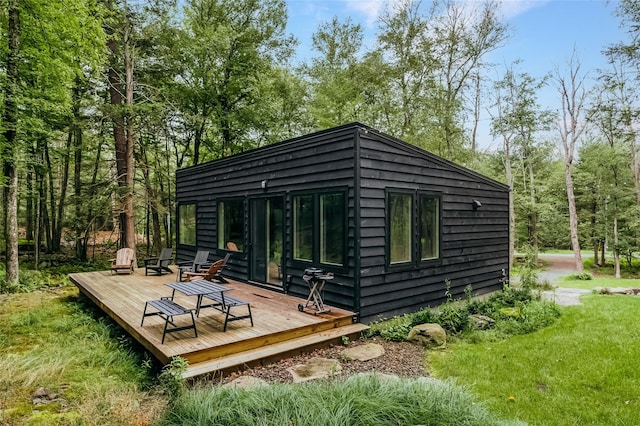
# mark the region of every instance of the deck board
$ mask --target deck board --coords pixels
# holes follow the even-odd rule
[[[305,337],[317,333],[352,324],[355,313],[333,307],[329,313],[316,315],[298,311],[297,306],[305,300],[248,284],[230,280],[224,285],[231,288],[228,294],[250,303],[254,324],[252,328],[248,319],[228,323],[227,332],[223,332],[224,314],[213,308],[204,308],[196,322],[198,337],[194,337],[193,329],[168,334],[163,345],[161,343],[164,320],[157,316],[145,317],[144,327],[140,325],[146,301],[172,295],[172,289],[164,285],[176,280],[175,274],[166,274],[162,276],[144,276],[144,268],[140,268],[130,275],[113,275],[108,271],[78,273],[69,275],[71,280],[78,288],[164,364],[168,363],[174,355],[184,357],[191,364],[205,363],[227,356],[239,354],[269,345]],[[186,307],[195,307],[196,298],[176,292],[175,301]],[[180,316],[175,318],[177,324],[190,323],[188,316]]]

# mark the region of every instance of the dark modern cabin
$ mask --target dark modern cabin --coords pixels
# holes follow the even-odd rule
[[[439,304],[446,300],[447,286],[455,298],[462,296],[469,285],[475,296],[501,289],[503,274],[509,272],[509,191],[507,186],[359,123],[351,123],[178,171],[176,180],[178,208],[177,246],[178,260],[192,259],[198,249],[210,251],[212,258],[226,255],[228,242],[234,242],[238,249],[231,257],[226,273],[231,278],[304,298],[309,294],[309,288],[302,277],[306,268],[315,267],[335,275],[324,287],[324,303],[357,312],[361,322],[369,322]]]

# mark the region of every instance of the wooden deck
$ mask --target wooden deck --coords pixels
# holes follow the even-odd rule
[[[166,335],[165,343],[161,344],[164,320],[156,316],[146,318],[143,328],[140,324],[146,301],[171,295],[171,289],[164,284],[176,281],[175,273],[161,276],[144,276],[144,268],[139,268],[131,275],[113,275],[108,271],[70,274],[70,278],[78,288],[165,365],[175,356],[181,356],[189,362],[189,369],[184,376],[189,377],[210,373],[224,374],[229,371],[261,363],[271,362],[283,357],[340,341],[344,335],[355,339],[367,326],[353,322],[354,313],[332,307],[329,313],[315,315],[298,311],[298,304],[305,300],[254,286],[230,280],[225,286],[232,288],[228,295],[250,302],[254,323],[252,328],[248,319],[228,323],[227,331],[223,333],[224,314],[214,309],[204,309],[196,320],[198,338],[194,337],[193,330],[180,331]],[[176,292],[175,300],[183,306],[194,308],[196,297],[188,297]],[[189,315],[174,318],[177,324],[190,323]]]

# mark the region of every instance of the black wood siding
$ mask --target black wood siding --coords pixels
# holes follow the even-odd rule
[[[354,123],[178,171],[176,189],[178,202],[197,202],[197,248],[210,250],[212,258],[224,256],[224,251],[217,251],[217,201],[222,199],[282,195],[285,201],[285,231],[283,252],[285,291],[306,298],[308,289],[302,278],[304,268],[311,266],[322,266],[292,260],[292,195],[319,192],[329,189],[345,189],[348,196],[347,258],[345,267],[332,269],[336,278],[326,285],[324,298],[326,303],[359,312],[361,321],[367,322],[436,305],[445,300],[446,281],[450,283],[454,297],[463,296],[466,285],[471,285],[475,295],[501,289],[502,269],[508,271],[508,188],[503,185],[357,123]],[[387,269],[386,248],[386,191],[395,189],[438,193],[441,198],[441,236],[439,261],[410,269]],[[246,252],[232,257],[229,275],[238,280],[248,280],[248,257]],[[194,255],[196,247],[178,246],[178,259],[185,260]],[[248,200],[245,211],[245,244],[249,236]],[[473,210],[472,202],[475,198],[483,204],[479,210]],[[266,190],[260,186],[263,180],[268,181]]]
[[[211,258],[223,256],[224,252],[217,249],[217,202],[222,199],[281,195],[285,197],[285,229],[283,253],[283,273],[286,279],[285,289],[288,293],[306,298],[309,289],[302,278],[304,269],[311,266],[322,266],[292,260],[291,196],[298,194],[321,192],[332,188],[347,191],[348,240],[346,262],[344,267],[334,269],[322,267],[335,273],[335,279],[325,286],[325,301],[330,304],[352,310],[358,310],[354,304],[355,232],[354,205],[354,151],[356,129],[350,126],[343,127],[284,142],[197,166],[179,170],[177,174],[176,193],[178,202],[197,202],[197,245],[199,249],[208,249],[212,253]],[[249,258],[246,252],[233,256],[228,274],[231,278],[248,281]],[[178,246],[178,258],[182,260],[188,259],[195,253],[196,247]],[[245,245],[248,238],[249,226],[248,201],[245,206]],[[267,190],[261,188],[262,180],[267,180]]]
[[[360,212],[361,221],[360,320],[368,321],[414,311],[426,306],[434,306],[445,301],[446,280],[455,298],[462,296],[467,285],[471,285],[475,295],[501,289],[502,269],[508,270],[508,189],[502,185],[393,139],[371,132],[361,135],[360,156],[361,189]],[[435,264],[406,270],[391,270],[387,268],[386,249],[386,193],[388,189],[403,189],[441,193],[441,260]],[[473,210],[472,202],[475,198],[483,204],[479,210]]]

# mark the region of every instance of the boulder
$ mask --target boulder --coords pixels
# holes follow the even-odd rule
[[[316,379],[328,378],[341,372],[342,367],[338,360],[316,357],[310,359],[304,364],[297,365],[288,369],[293,378],[293,383],[300,383]]]
[[[346,360],[351,360],[366,361],[377,358],[381,356],[385,353],[384,349],[381,345],[374,343],[367,343],[367,344],[351,347],[344,350],[341,354],[342,358]]]
[[[232,381],[222,386],[224,387],[233,388],[250,389],[262,386],[269,385],[265,380],[255,377],[251,376],[240,376]]]
[[[425,323],[413,327],[408,336],[409,341],[418,343],[427,348],[441,348],[446,346],[446,332],[439,324],[431,323]]]
[[[469,323],[473,329],[480,330],[484,330],[492,328],[495,324],[495,320],[487,316],[478,314],[473,314],[468,316]]]

